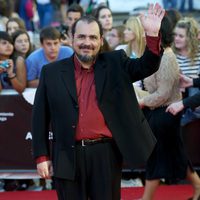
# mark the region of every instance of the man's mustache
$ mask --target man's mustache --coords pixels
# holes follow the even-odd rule
[[[94,47],[90,45],[80,45],[79,48],[82,49],[94,50]]]

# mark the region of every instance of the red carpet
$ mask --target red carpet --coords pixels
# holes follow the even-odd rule
[[[160,186],[156,193],[155,200],[186,200],[190,197],[192,196],[193,188],[189,185],[171,185],[169,186]],[[24,191],[21,191],[17,192],[6,192],[0,193],[0,200],[57,200],[55,191],[50,191],[34,192]],[[130,188],[122,188],[122,199],[120,200],[135,200],[139,198],[141,198],[144,188],[142,187],[132,187]]]

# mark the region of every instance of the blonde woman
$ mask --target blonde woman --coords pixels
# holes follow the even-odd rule
[[[145,35],[144,30],[142,26],[139,18],[135,16],[133,16],[128,19],[125,25],[124,36],[124,41],[128,44],[118,46],[116,49],[116,50],[120,49],[124,49],[129,57],[133,58],[137,58],[141,57],[144,51],[146,43],[145,39]]]
[[[200,47],[198,38],[199,30],[199,26],[197,22],[194,18],[190,17],[186,17],[178,21],[174,30],[174,44],[173,48],[178,62],[181,73],[191,78],[198,78],[200,74]],[[194,112],[198,112],[199,114],[199,111],[193,111],[190,109],[186,109],[186,110],[181,120],[181,125],[184,126],[193,121],[198,119],[195,114]],[[183,92],[184,97],[192,96],[198,92],[199,92],[199,89],[194,87],[190,87]]]
[[[174,40],[173,49],[176,55],[178,63],[182,73],[192,78],[197,78],[198,74],[199,74],[200,58],[200,49],[198,37],[199,30],[199,26],[197,22],[194,18],[190,17],[185,17],[177,22],[177,23],[174,30]]]
[[[128,43],[124,45],[118,45],[120,46],[116,47],[116,50],[123,49],[124,49],[128,57],[129,56],[131,58],[136,59],[134,58],[139,58],[142,56],[145,49],[146,43],[145,37],[145,33],[140,20],[139,17],[135,16],[132,16],[126,21],[124,33],[124,42]],[[142,82],[140,81],[138,81],[134,83],[134,86],[136,86],[140,88],[142,87]]]

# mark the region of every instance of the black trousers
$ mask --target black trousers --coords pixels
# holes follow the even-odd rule
[[[59,200],[120,200],[121,193],[120,192],[121,175],[122,165],[122,157],[115,143],[113,142],[108,142],[104,143],[100,143],[86,146],[82,147],[81,145],[76,145],[76,177],[74,181],[59,178],[55,178],[55,186]]]

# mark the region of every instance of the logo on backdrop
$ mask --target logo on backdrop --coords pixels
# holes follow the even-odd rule
[[[14,117],[14,113],[12,112],[0,112],[0,122],[4,122],[8,120],[8,118]]]

